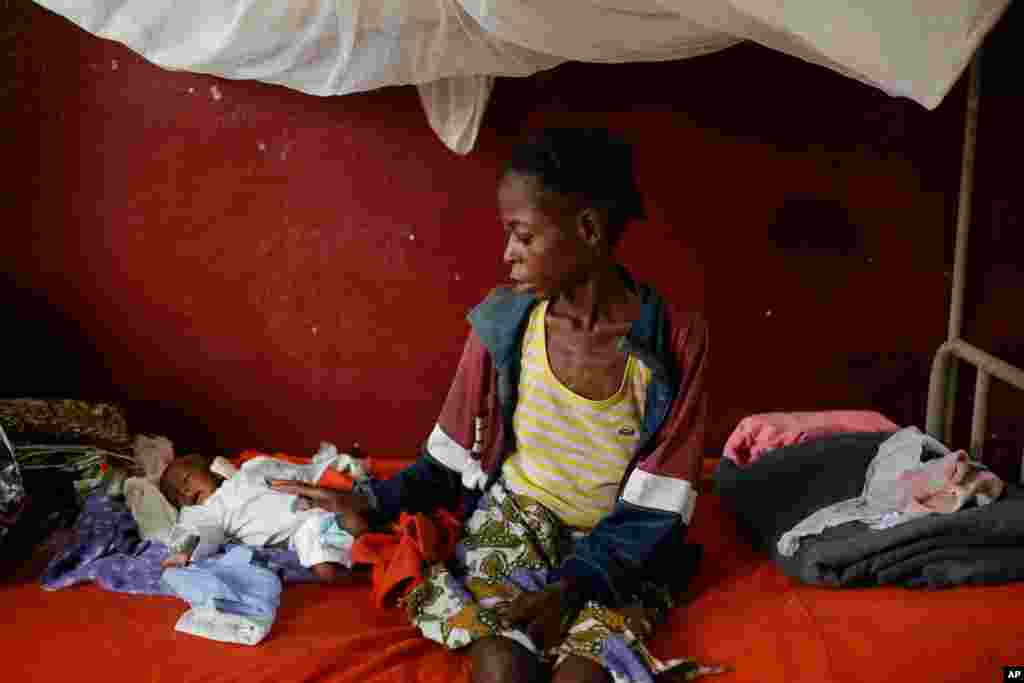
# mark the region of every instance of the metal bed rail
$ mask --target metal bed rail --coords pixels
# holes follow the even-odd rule
[[[934,357],[930,372],[926,428],[928,433],[950,445],[953,439],[952,430],[956,403],[959,360],[965,361],[977,368],[969,450],[972,457],[982,461],[988,412],[988,397],[991,378],[995,377],[1020,390],[1024,390],[1024,369],[1018,368],[961,339],[969,232],[971,217],[971,205],[974,186],[974,167],[980,103],[981,69],[981,48],[974,56],[970,69],[966,105],[960,189],[956,230],[953,281],[951,294],[947,341],[940,346]]]
[[[1024,390],[1024,370],[1008,363],[960,339],[956,339],[942,344],[936,353],[932,364],[929,385],[926,429],[929,433],[949,444],[952,440],[952,420],[947,418],[952,411],[954,397],[949,394],[947,381],[952,363],[958,359],[968,362],[977,369],[971,427],[970,447],[969,451],[972,457],[982,460],[988,412],[988,395],[991,377],[995,377],[1020,390]]]

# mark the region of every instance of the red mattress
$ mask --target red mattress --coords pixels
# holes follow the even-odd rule
[[[1002,666],[1024,664],[1024,584],[927,592],[893,588],[831,590],[795,584],[738,538],[734,522],[712,494],[700,496],[691,537],[705,545],[705,559],[691,604],[674,612],[652,643],[653,650],[663,656],[689,655],[733,667],[731,672],[705,680],[712,682],[846,683],[887,681],[937,683],[1002,681]],[[41,590],[30,567],[21,571],[22,579],[0,584],[0,604],[6,615],[0,627],[5,681],[164,681],[176,683],[221,682],[314,682],[444,683],[469,681],[469,659],[420,638],[398,609],[383,610],[373,607],[368,587],[287,586],[272,634],[258,647],[223,644],[178,633],[173,627],[186,604],[178,599],[130,596],[85,585],[51,593]]]

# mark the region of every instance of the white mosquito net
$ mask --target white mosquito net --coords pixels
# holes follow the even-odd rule
[[[472,149],[496,76],[526,76],[565,61],[622,62],[682,59],[713,52],[746,39],[814,63],[934,109],[958,79],[981,41],[1007,8],[1008,0],[618,0],[156,0],[36,0],[95,35],[121,42],[161,67],[274,83],[319,96],[341,95],[393,85],[416,84],[430,125],[449,148],[463,155]]]

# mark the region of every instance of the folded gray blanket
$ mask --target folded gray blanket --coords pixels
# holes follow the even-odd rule
[[[1009,483],[1003,497],[990,505],[965,509],[949,515],[929,515],[888,529],[874,530],[859,522],[845,523],[803,540],[798,551],[792,557],[779,556],[776,546],[780,536],[817,510],[860,494],[868,464],[891,433],[841,434],[772,451],[744,469],[723,458],[714,473],[717,490],[727,508],[731,508],[755,545],[770,554],[785,574],[806,583],[837,587],[848,587],[885,584],[935,588],[964,584],[992,584],[1024,579],[1024,490]]]

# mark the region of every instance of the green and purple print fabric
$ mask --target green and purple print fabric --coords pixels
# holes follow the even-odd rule
[[[571,548],[573,538],[569,529],[550,511],[532,498],[510,493],[499,480],[489,489],[466,525],[463,538],[456,547],[456,559],[448,565],[437,564],[430,569],[426,579],[404,601],[410,619],[426,637],[455,650],[484,637],[498,636],[513,639],[555,667],[569,656],[582,656],[598,663],[610,673],[615,683],[652,683],[657,675],[671,669],[680,681],[720,671],[716,668],[703,666],[688,658],[661,661],[650,653],[637,630],[639,615],[649,615],[653,621],[673,604],[668,590],[652,585],[637,586],[635,605],[622,609],[612,609],[591,600],[575,613],[565,615],[567,630],[561,643],[541,654],[524,630],[504,625],[499,615],[503,607],[524,593],[539,591],[548,585],[549,569],[558,566]]]

